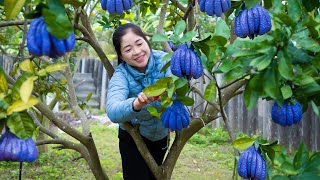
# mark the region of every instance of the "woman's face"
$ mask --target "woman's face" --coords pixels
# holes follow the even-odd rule
[[[150,57],[150,49],[147,42],[140,36],[137,35],[130,30],[122,37],[121,42],[121,59],[125,61],[128,64],[134,67],[140,72],[145,72],[149,57]]]

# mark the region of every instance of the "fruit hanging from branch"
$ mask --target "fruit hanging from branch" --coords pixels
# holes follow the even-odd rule
[[[255,36],[262,35],[270,31],[272,26],[271,19],[268,11],[262,7],[258,4],[255,5],[255,6],[248,10],[244,8],[245,9],[241,10],[237,17],[236,16],[234,24],[235,26],[234,31],[237,37],[244,38],[248,37],[253,40]]]
[[[166,128],[171,128],[169,129],[173,131],[177,130],[180,131],[184,128],[188,127],[188,126],[190,122],[190,117],[188,111],[187,111],[185,106],[178,100],[174,100],[172,105],[167,108],[166,109],[162,114],[161,117],[161,119],[163,123]]]
[[[35,161],[38,157],[38,151],[34,142],[32,138],[25,139],[21,139],[9,131],[9,127],[8,129],[7,127],[5,133],[1,135],[0,142],[0,161],[10,161],[27,162],[31,162]]]
[[[101,0],[101,6],[103,10],[108,10],[110,14],[115,14],[113,13],[121,14],[125,11],[130,9],[132,7],[133,1],[131,0]]]
[[[171,67],[171,72],[175,75],[179,77],[183,77],[188,79],[189,80],[192,78],[197,79],[202,76],[203,70],[202,62],[201,59],[193,49],[189,48],[187,44],[183,44],[178,47],[178,48],[173,54],[171,58],[170,69]]]
[[[217,15],[215,16],[221,17],[222,14],[228,11],[231,7],[231,0],[199,0],[198,2],[200,7],[200,11],[205,12],[207,15],[212,16]]]
[[[281,106],[276,102],[275,101],[272,107],[272,112],[271,117],[272,115],[272,120],[276,123],[281,125],[282,126],[291,126],[292,124],[296,124],[300,122],[302,118],[302,108],[300,104],[296,99],[294,103],[292,103],[288,100],[286,100],[283,106]]]
[[[238,174],[245,179],[253,179],[262,180],[266,179],[267,172],[266,171],[267,167],[265,159],[264,159],[260,153],[256,150],[254,145],[252,145],[241,154],[239,158],[238,165]]]
[[[26,37],[27,41],[27,47],[30,54],[36,56],[47,56],[53,58],[57,58],[62,56],[73,49],[75,45],[75,36],[73,32],[70,34],[68,38],[64,39],[57,38],[53,35],[49,33],[47,29],[46,24],[42,16],[35,19],[31,22],[29,30]]]

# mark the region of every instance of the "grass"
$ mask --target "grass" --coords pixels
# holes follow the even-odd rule
[[[221,129],[212,130],[209,128],[205,127],[191,138],[184,148],[179,157],[171,179],[231,179],[233,167],[233,150],[230,144],[227,142],[228,138],[227,133]],[[42,154],[34,163],[23,163],[23,172],[22,179],[27,180],[40,180],[44,179],[53,180],[57,180],[61,179],[66,180],[82,179],[91,180],[95,179],[84,159],[78,159],[80,153],[70,150],[59,150],[53,149],[51,144],[48,153]],[[122,179],[121,158],[119,152],[118,146],[117,129],[107,127],[98,123],[92,123],[91,129],[98,151],[102,165],[110,178],[115,180]],[[0,179],[5,180],[18,179],[19,175],[19,163],[15,162],[0,162]]]

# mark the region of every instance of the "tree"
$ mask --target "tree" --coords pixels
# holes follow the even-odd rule
[[[207,12],[203,13],[199,11],[199,4],[201,9],[201,2],[190,0],[178,1],[174,0],[136,1],[128,12],[120,14],[114,14],[101,10],[100,1],[75,1],[61,0],[33,1],[17,0],[13,1],[5,0],[1,2],[6,19],[0,23],[0,27],[7,27],[6,31],[10,31],[10,26],[24,26],[15,31],[21,36],[18,40],[20,44],[19,48],[8,45],[2,46],[3,53],[15,53],[18,65],[11,75],[1,72],[1,112],[0,127],[9,126],[18,137],[22,138],[31,137],[35,129],[33,122],[43,132],[51,137],[51,139],[38,141],[36,145],[53,144],[59,144],[66,148],[76,150],[88,163],[96,179],[109,179],[101,166],[98,154],[90,130],[87,119],[80,105],[77,101],[72,80],[72,63],[71,58],[76,54],[68,53],[57,59],[54,53],[50,59],[44,56],[39,57],[25,50],[26,38],[29,24],[33,18],[43,16],[48,32],[58,38],[67,38],[74,31],[76,35],[77,41],[75,52],[81,43],[89,44],[97,54],[111,78],[114,70],[91,26],[96,21],[89,15],[94,14],[101,19],[99,23],[105,28],[112,28],[116,27],[125,20],[132,21],[144,27],[152,37],[151,41],[156,45],[159,41],[166,51],[171,52],[166,58],[170,58],[172,52],[167,42],[171,41],[178,45],[186,43],[196,51],[201,57],[205,72],[202,79],[209,83],[204,92],[198,89],[192,82],[182,78],[174,78],[160,81],[144,90],[149,94],[162,96],[164,109],[172,104],[172,94],[175,93],[185,105],[191,106],[195,100],[184,95],[191,91],[197,94],[206,101],[207,105],[201,117],[193,117],[189,128],[175,132],[175,139],[163,164],[158,166],[148,151],[136,128],[128,123],[123,124],[135,141],[146,162],[157,179],[170,179],[173,170],[178,157],[187,141],[205,125],[222,116],[229,134],[236,147],[240,146],[244,142],[251,145],[255,142],[251,139],[235,141],[235,137],[229,126],[224,107],[231,98],[243,93],[246,105],[249,109],[254,107],[259,99],[275,100],[281,105],[285,103],[287,99],[295,99],[300,102],[305,110],[310,101],[313,105],[314,111],[319,113],[320,100],[318,96],[320,92],[319,77],[320,68],[319,43],[320,24],[319,5],[318,0],[308,1],[304,0],[264,1],[256,0],[232,1],[231,8],[223,14],[215,12],[221,18]],[[250,9],[258,3],[268,10],[272,19],[272,30],[268,33],[257,37],[253,36],[253,40],[237,38],[234,32],[240,26],[234,22],[241,9]],[[58,101],[67,101],[82,123],[82,132],[74,129],[52,112],[52,106]],[[63,139],[39,122],[39,115],[44,116],[62,130],[75,139],[77,143]],[[267,143],[263,141],[257,141],[257,146],[267,152],[262,154],[272,160],[275,149],[274,143]],[[57,79],[52,83],[48,81],[51,73],[61,69],[68,82]],[[56,96],[52,104],[48,106],[39,100],[50,92],[55,92]],[[141,16],[153,17],[161,16],[155,24],[146,21]],[[216,80],[219,74],[223,74],[223,84],[219,85]],[[26,118],[12,118],[13,114],[21,116],[27,112],[30,116]],[[162,112],[158,112],[151,108],[149,112],[159,117]],[[305,152],[302,146],[300,153]],[[12,119],[19,119],[15,123]],[[66,83],[68,88],[63,88]]]

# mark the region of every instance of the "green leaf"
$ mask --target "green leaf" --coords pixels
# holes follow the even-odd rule
[[[279,51],[277,55],[278,59],[278,70],[281,76],[285,78],[285,79],[292,80],[294,78],[293,67],[289,58],[286,52],[280,51]]]
[[[316,152],[318,153],[315,153],[311,156],[309,161],[306,165],[306,166],[304,170],[304,172],[312,172],[316,173],[320,172],[320,152]]]
[[[178,79],[174,82],[176,89],[182,88],[183,87],[188,84],[188,80],[187,80],[184,78],[180,78]]]
[[[292,20],[296,22],[300,19],[301,15],[301,8],[299,3],[298,0],[288,0],[288,13]]]
[[[73,31],[73,27],[67,15],[66,14],[64,6],[60,1],[54,0],[49,0],[49,1],[48,5],[49,9],[45,8],[42,9],[42,14],[44,18],[45,24],[46,22],[46,27],[49,33],[53,35],[57,38],[64,39],[68,38],[69,36]]]
[[[287,14],[276,14],[276,18],[277,16],[283,23],[284,24],[288,26],[288,27],[295,26],[296,22],[295,24],[295,20],[294,22]]]
[[[239,66],[226,73],[224,77],[223,78],[223,82],[229,82],[229,81],[237,79],[245,75],[246,73],[246,69],[242,67]]]
[[[91,99],[92,95],[92,92],[89,92],[87,96],[85,101],[87,102]]]
[[[232,60],[228,59],[225,59],[221,62],[223,63],[219,66],[219,70],[223,71],[221,72],[226,72],[230,71],[233,67]]]
[[[8,20],[13,18],[20,12],[22,8],[25,3],[25,0],[4,0],[4,9],[6,16],[6,17]]]
[[[293,163],[295,169],[297,170],[301,168],[308,162],[309,158],[309,152],[307,148],[304,143],[301,143],[297,152],[295,155]]]
[[[148,106],[147,109],[150,113],[152,115],[160,119],[161,113],[158,112],[156,108],[152,106]]]
[[[7,115],[11,115],[14,112],[20,112],[25,110],[31,107],[32,107],[38,103],[40,101],[35,97],[30,97],[26,103],[21,100],[16,101],[11,105],[8,107],[7,111]]]
[[[311,12],[313,9],[318,8],[319,8],[320,2],[319,0],[302,0],[303,5],[305,6],[308,12]]]
[[[276,73],[276,72],[273,67],[272,69],[269,69],[265,72],[263,80],[264,85],[263,85],[265,93],[271,97],[271,98],[276,99],[280,96],[279,82]]]
[[[225,39],[229,39],[230,37],[230,29],[226,22],[227,21],[225,21],[221,19],[220,18],[217,22],[215,29],[215,31],[214,35],[219,36],[221,36],[225,38]]]
[[[190,31],[188,32],[182,36],[181,40],[179,41],[182,43],[186,43],[184,42],[191,41],[193,38],[194,37],[198,34],[194,31]]]
[[[282,171],[289,175],[295,175],[299,173],[296,171],[291,163],[287,161],[285,161],[280,167],[281,171]]]
[[[270,147],[269,146],[265,146],[261,145],[261,147],[267,154],[270,160],[273,162],[275,158],[275,151]]]
[[[163,78],[162,78],[156,81],[155,85],[159,87],[168,88],[173,81],[173,78],[171,77],[165,77]]]
[[[302,37],[304,38],[295,39],[298,44],[304,49],[309,50],[315,53],[316,53],[320,52],[320,44],[315,40],[311,38],[307,37]]]
[[[0,121],[0,131],[2,132],[5,125],[5,122],[7,121],[1,120]]]
[[[191,98],[187,96],[178,96],[178,98],[176,98],[182,102],[180,103],[182,103],[187,106],[192,106],[194,104],[194,100]]]
[[[161,68],[160,73],[164,72],[169,66],[170,68],[170,62],[172,61],[169,61]]]
[[[243,138],[237,139],[236,140],[232,142],[232,146],[237,149],[242,150],[244,150],[248,148],[253,145],[253,144],[255,140],[251,138],[247,137]]]
[[[5,95],[8,91],[8,83],[6,77],[6,75],[1,65],[0,67],[0,93],[5,93]]]
[[[171,99],[176,89],[176,87],[175,86],[171,86],[167,91],[169,99],[170,97]]]
[[[213,78],[207,86],[204,92],[204,98],[208,101],[210,102],[215,101],[216,97],[216,82]]]
[[[319,109],[315,103],[313,102],[315,101],[311,101],[312,107],[313,110],[315,114],[319,117],[320,115]]]
[[[170,41],[170,40],[167,35],[161,34],[156,34],[152,36],[151,41],[154,42],[165,42]]]
[[[20,89],[20,94],[21,100],[25,103],[27,103],[32,93],[34,85],[34,81],[38,78],[35,76],[30,76],[32,77],[27,77],[27,79],[23,82],[22,83]]]
[[[24,74],[18,78],[18,79],[13,86],[12,89],[11,98],[12,96],[13,100],[19,100],[20,98],[20,90],[21,86],[23,83],[25,81],[30,77],[34,75],[32,73],[28,73],[28,72]]]
[[[175,82],[176,90],[176,95],[179,96],[185,96],[189,90],[189,85],[190,84],[186,83],[181,87],[182,83],[183,84],[182,82],[180,86],[180,83],[176,83],[177,81]]]
[[[12,133],[13,133],[18,137],[22,139],[25,139],[30,138],[33,136],[33,132],[34,132],[36,128],[32,118],[30,116],[27,112],[22,112],[20,113],[14,113],[8,118],[7,125]]]
[[[260,0],[246,0],[245,3],[246,9],[250,9],[251,8],[258,3],[260,3]]]
[[[296,47],[292,44],[290,43],[287,48],[288,55],[289,55],[291,59],[293,59],[292,63],[294,64],[297,63],[309,63],[313,58],[309,55],[303,50]]]
[[[257,102],[259,98],[259,93],[261,93],[262,89],[261,83],[263,83],[261,75],[257,75],[253,77],[252,77],[248,82],[245,88],[244,95],[244,100],[245,104],[248,109],[253,109],[257,103]]]
[[[185,21],[181,20],[179,21],[178,21],[174,28],[174,34],[179,36],[186,28],[186,24]]]
[[[212,35],[211,42],[220,46],[224,46],[227,42],[229,40],[224,37],[219,35],[218,35],[214,35],[213,37]]]
[[[288,85],[283,86],[281,87],[281,91],[283,98],[283,99],[287,99],[291,97],[292,97],[293,93],[291,87]]]
[[[272,180],[290,180],[290,178],[286,176],[278,175],[274,176],[273,175]]]
[[[148,95],[151,96],[157,96],[162,94],[162,93],[167,89],[162,86],[156,85],[152,85],[150,86],[149,86],[143,89],[143,92]]]
[[[256,67],[258,71],[262,71],[263,70],[269,66],[273,58],[274,57],[269,56],[269,54],[264,54],[264,55],[256,57],[255,59],[254,57],[250,63],[250,66],[252,66]]]

